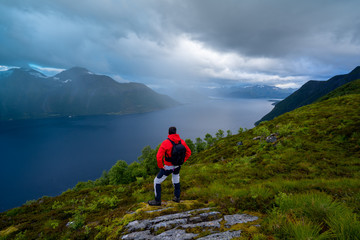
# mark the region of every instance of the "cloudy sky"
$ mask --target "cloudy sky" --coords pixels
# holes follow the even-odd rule
[[[0,0],[0,69],[4,69],[8,66],[24,66],[30,64],[34,67],[53,74],[60,69],[67,69],[74,66],[82,66],[96,73],[109,75],[118,80],[143,82],[153,87],[174,84],[178,84],[187,86],[238,83],[250,83],[297,87],[311,79],[323,80],[337,74],[347,73],[360,64],[360,1],[356,0],[231,0],[65,0]]]

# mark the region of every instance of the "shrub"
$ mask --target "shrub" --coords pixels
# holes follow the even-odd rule
[[[21,232],[17,234],[16,233],[15,240],[26,240],[27,239],[26,234],[27,231],[26,230],[23,232]]]
[[[116,196],[103,196],[98,200],[93,202],[90,207],[92,211],[99,210],[102,208],[108,208],[112,209],[117,207],[120,202],[120,199]]]
[[[265,137],[270,135],[270,130],[264,125],[266,124],[262,124],[257,127],[253,129],[253,133],[256,135],[260,136]]]
[[[232,136],[232,134],[231,130],[227,130],[227,134],[228,138],[230,136]]]
[[[222,138],[224,138],[224,131],[220,129],[219,129],[216,134],[216,139],[219,140]]]
[[[109,176],[108,172],[104,170],[100,178],[95,180],[95,185],[98,186],[104,186],[109,184],[110,182]]]
[[[196,152],[200,153],[201,152],[204,150],[205,150],[206,147],[206,143],[204,142],[203,141],[201,138],[196,138],[195,147],[196,145]]]
[[[244,132],[244,130],[241,126],[238,130],[239,135],[240,134]]]
[[[156,156],[158,150],[160,145],[155,149],[153,149],[149,146],[144,147],[142,151],[142,155],[138,157],[138,159],[140,163],[145,170],[147,175],[155,175],[158,171]]]
[[[206,141],[206,147],[208,148],[212,146],[213,146],[213,145],[216,140],[217,139],[213,138],[211,134],[207,133],[205,136],[204,140]]]
[[[45,228],[54,229],[55,229],[59,226],[60,222],[59,220],[49,219],[51,220],[48,220],[45,224]]]
[[[125,161],[121,160],[119,160],[109,171],[109,178],[110,184],[114,185],[121,184],[125,184],[131,182],[131,175],[129,171],[128,170],[128,165]]]
[[[70,222],[69,226],[73,229],[75,230],[80,228],[84,226],[85,222],[86,216],[85,214],[81,214],[81,212],[77,210],[73,216],[70,220]]]
[[[87,188],[91,188],[95,186],[93,185],[95,185],[93,181],[90,180],[86,182],[81,182],[77,183],[75,187],[74,188],[75,191],[79,191]]]
[[[131,182],[136,181],[137,178],[146,177],[147,175],[147,173],[145,167],[137,162],[133,162],[133,163],[129,165],[128,169],[130,177]]]

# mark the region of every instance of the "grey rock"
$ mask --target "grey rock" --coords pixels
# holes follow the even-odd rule
[[[184,219],[177,219],[166,221],[161,222],[154,225],[150,227],[155,231],[159,230],[161,228],[169,229],[173,228],[182,224],[186,224],[187,223],[187,219],[182,218]]]
[[[184,218],[190,217],[192,215],[188,212],[182,212],[184,213],[179,213],[167,215],[160,216],[155,218],[152,220],[149,221],[154,224],[164,221],[167,221],[175,219]]]
[[[240,140],[237,144],[237,146],[239,146],[243,145],[243,142],[241,141]]]
[[[181,226],[181,228],[187,229],[188,228],[194,228],[198,227],[205,228],[220,228],[221,226],[220,222],[221,222],[222,219],[218,219],[218,220],[203,222],[191,224],[186,224]]]
[[[197,223],[206,221],[216,219],[221,218],[222,214],[221,213],[216,211],[211,211],[213,212],[209,212],[201,213],[198,215],[190,218],[189,221],[191,223]],[[209,210],[208,208],[207,210]]]
[[[191,218],[190,217],[189,222],[194,223],[198,223],[203,221],[200,216],[196,216]]]
[[[154,238],[153,234],[152,236],[149,230],[145,230],[147,231],[143,231],[131,233],[123,236],[122,239],[125,240],[145,240],[152,239]]]
[[[71,227],[75,224],[74,221],[69,221],[66,225],[66,227]]]
[[[266,142],[271,143],[273,143],[277,141],[277,139],[276,134],[272,134],[267,137],[266,138]]]
[[[199,240],[229,240],[235,237],[240,237],[241,233],[241,230],[237,231],[229,231],[218,233],[213,234],[200,238],[197,239]]]
[[[145,220],[141,221],[135,220],[136,221],[131,221],[133,222],[128,223],[127,228],[129,232],[131,232],[147,229],[150,224],[151,224],[149,220]]]
[[[198,234],[188,233],[185,232],[185,230],[177,229],[173,229],[162,233],[154,237],[153,240],[186,240],[195,238]]]
[[[217,219],[221,217],[222,216],[221,213],[216,211],[211,211],[213,212],[208,212],[199,214],[200,217],[203,221],[211,219]]]
[[[221,218],[222,214],[220,212],[214,211],[212,212],[208,212],[202,213],[194,217],[191,217],[189,220],[189,222],[194,223],[202,222],[210,220],[217,219]]]
[[[250,215],[244,214],[235,214],[233,215],[225,215],[224,218],[225,222],[226,220],[225,226],[227,227],[231,227],[233,225],[240,223],[245,223],[258,220],[258,217]]]

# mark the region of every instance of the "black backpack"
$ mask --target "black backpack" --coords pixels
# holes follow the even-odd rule
[[[181,143],[181,140],[177,143],[174,142],[168,138],[168,139],[172,144],[173,145],[171,153],[171,157],[165,156],[165,160],[172,163],[175,166],[179,166],[183,164],[185,159],[186,150],[185,146]]]

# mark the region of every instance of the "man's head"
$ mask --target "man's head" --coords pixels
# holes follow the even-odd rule
[[[170,134],[168,135],[172,134],[176,134],[176,127],[172,126],[171,128],[170,126],[168,133]]]

